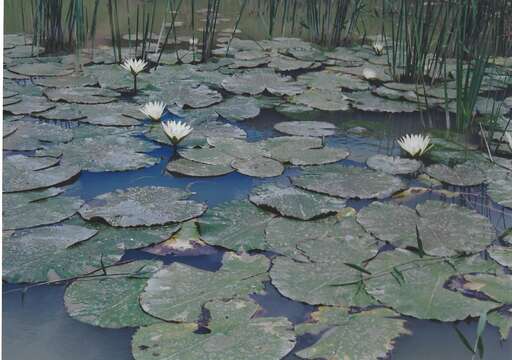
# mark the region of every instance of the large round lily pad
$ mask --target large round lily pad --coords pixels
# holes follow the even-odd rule
[[[83,201],[75,197],[48,195],[42,199],[34,198],[36,199],[24,198],[29,196],[30,192],[25,193],[16,193],[4,194],[3,225],[3,230],[27,228],[36,226],[53,224],[66,219],[74,215],[82,205]],[[12,196],[15,197],[11,200],[7,199]],[[8,200],[9,206],[5,205]],[[46,193],[51,189],[43,191]]]
[[[74,88],[48,88],[44,90],[44,93],[50,100],[55,102],[60,101],[77,104],[106,104],[117,100],[118,93],[108,89],[89,87],[76,87]]]
[[[244,200],[225,203],[210,209],[198,221],[200,227],[201,239],[211,245],[215,245],[238,251],[246,251],[258,249],[264,250],[266,248],[265,241],[265,229],[268,223],[272,220],[273,216],[271,213],[264,211],[249,202]]]
[[[297,355],[304,359],[375,359],[386,358],[388,354],[394,347],[396,338],[403,335],[411,335],[410,331],[405,328],[405,321],[399,318],[397,313],[385,308],[378,308],[352,314],[346,308],[328,307],[321,307],[311,315],[313,322],[296,325],[296,331],[297,335],[310,334],[320,338],[311,345],[298,351]],[[361,339],[374,339],[371,341],[361,341]]]
[[[206,209],[206,205],[192,200],[187,200],[192,194],[184,190],[174,188],[151,186],[146,187],[134,187],[100,195],[85,204],[79,211],[82,217],[88,220],[99,218],[104,220],[111,225],[121,227],[140,226],[161,225],[173,222],[182,222],[200,216]]]
[[[16,132],[6,138],[3,144],[4,150],[27,151],[41,149],[49,145],[48,143],[62,143],[71,141],[73,137],[73,133],[72,130],[54,124],[31,121],[20,120],[16,122]]]
[[[21,95],[20,97],[21,101],[12,104],[4,107],[4,111],[8,112],[15,115],[27,115],[40,113],[46,111],[55,107],[55,104],[51,102],[46,98],[42,96]]]
[[[451,277],[461,272],[472,272],[485,271],[488,266],[485,262],[479,261],[473,264],[450,264],[439,258],[421,258],[415,254],[406,250],[398,249],[392,251],[383,252],[370,262],[367,268],[372,274],[383,273],[383,275],[372,277],[365,281],[367,291],[382,303],[391,307],[402,314],[421,319],[433,319],[443,321],[451,321],[462,320],[469,316],[475,317],[481,314],[499,306],[499,304],[491,301],[479,300],[448,289],[444,285]]]
[[[186,83],[177,83],[166,89],[165,98],[166,103],[170,105],[174,104],[180,107],[203,108],[221,102],[223,98],[219,92],[211,89],[204,85],[198,85]]]
[[[16,65],[9,68],[9,70],[20,75],[49,77],[69,75],[74,72],[72,68],[67,67],[60,63],[50,63],[29,63]]]
[[[302,85],[294,81],[291,77],[278,75],[272,71],[264,70],[254,70],[252,71],[248,71],[242,74],[236,74],[229,78],[222,81],[223,88],[236,94],[243,94],[256,95],[262,93],[266,90],[272,94],[280,96],[285,95],[295,95],[301,93],[303,89]]]
[[[166,168],[169,172],[187,176],[200,177],[209,177],[220,176],[228,174],[234,171],[234,169],[227,165],[222,165],[218,164],[214,165],[198,162],[186,159],[178,159],[172,161],[167,164]]]
[[[494,227],[487,218],[470,209],[438,201],[430,201],[417,205],[417,211],[420,215],[421,219],[418,225],[418,232],[423,244],[424,251],[429,254],[439,256],[450,256],[462,253],[476,253],[486,248],[496,237],[496,231]]]
[[[292,98],[293,103],[305,105],[315,109],[327,111],[346,111],[350,109],[348,99],[340,90],[322,89],[310,89]]]
[[[298,152],[292,152],[291,149],[282,149],[282,152],[278,155],[281,161],[297,166],[318,165],[328,164],[337,162],[345,159],[351,154],[343,148],[325,147],[324,148],[314,149],[308,149]]]
[[[235,96],[230,98],[223,102],[213,106],[214,111],[224,118],[231,121],[241,121],[257,117],[260,113],[260,107],[255,99],[253,98],[241,96]]]
[[[260,156],[256,156],[246,159],[236,159],[231,162],[231,166],[235,169],[240,173],[248,176],[264,178],[269,177],[273,177],[280,176],[284,171],[284,166],[279,162],[275,160],[268,158]]]
[[[314,305],[320,305],[367,306],[373,302],[361,287],[354,279],[360,278],[361,272],[348,265],[362,266],[362,262],[369,259],[377,254],[378,248],[376,240],[362,229],[353,218],[345,218],[330,224],[324,223],[323,231],[320,227],[313,231],[309,230],[302,238],[306,237],[305,241],[298,242],[294,245],[303,255],[307,262],[299,262],[287,257],[277,257],[273,259],[273,265],[270,272],[272,283],[283,295],[294,300]],[[293,236],[295,231],[284,233],[288,228],[286,223],[281,223],[279,227],[274,227],[272,236],[274,239],[269,241],[276,242],[280,238]],[[354,284],[343,286],[332,286],[349,280]],[[297,233],[299,241],[303,235]],[[279,241],[281,247],[283,242]],[[290,248],[290,244],[285,246]]]
[[[322,71],[318,72],[311,72],[298,76],[298,80],[305,83],[310,88],[328,90],[336,90],[347,89],[357,91],[367,90],[371,87],[368,82],[352,75],[339,73],[328,71]]]
[[[502,175],[497,177],[493,177],[490,182],[489,180],[488,193],[492,200],[501,205],[508,208],[512,208],[512,172],[507,172]]]
[[[356,167],[347,167],[339,165],[326,165],[326,166],[308,169],[305,170],[303,175],[292,178],[292,183],[297,186],[304,189],[338,197],[368,199],[375,198],[382,199],[390,196],[396,192],[405,189],[406,185],[398,178],[385,173]]]
[[[240,359],[255,360],[270,360],[283,358],[295,346],[295,337],[292,330],[292,324],[286,319],[282,317],[258,317],[257,315],[261,310],[258,305],[250,301],[239,299],[225,301],[218,300],[207,303],[205,307],[211,316],[208,325],[208,332],[195,332],[197,324],[182,324],[162,323],[140,328],[135,334],[132,341],[132,352],[135,360],[157,360],[172,359],[195,360],[204,359],[206,353],[209,360],[236,360]]]
[[[24,168],[22,164],[17,164],[15,160],[10,160],[4,163],[3,184],[3,192],[12,192],[32,190],[49,187],[63,183],[72,179],[80,173],[80,168],[76,166],[61,165],[42,169],[35,171]]]
[[[422,166],[422,162],[416,160],[378,154],[370,157],[367,161],[367,165],[372,169],[384,172],[393,175],[406,175],[413,174],[419,171]]]
[[[326,122],[316,121],[290,121],[286,122],[281,122],[274,125],[275,129],[285,134],[299,136],[313,136],[322,137],[327,136],[334,135],[336,127],[334,124]]]
[[[378,202],[374,202],[362,209],[357,216],[357,221],[369,232],[381,240],[386,241],[397,247],[417,246],[416,227],[420,219],[415,210],[405,206],[396,204],[389,202],[384,203]]]
[[[318,216],[330,214],[336,212],[345,207],[346,202],[344,200],[301,190],[294,187],[269,184],[258,187],[253,190],[249,198],[252,203],[264,208],[270,208],[285,216],[304,220],[308,220]]]
[[[267,258],[261,255],[250,256],[246,255],[239,256],[231,253],[226,253],[223,257],[223,265],[218,271],[212,272],[198,269],[179,263],[174,263],[156,272],[149,280],[145,289],[140,298],[140,302],[144,311],[154,316],[167,321],[179,321],[190,322],[199,320],[201,313],[201,307],[213,300],[228,299],[236,297],[244,297],[250,294],[263,290],[263,281],[267,279],[267,272],[270,263]]]
[[[474,275],[468,274],[463,276],[464,280],[462,287],[463,289],[467,290],[480,292],[486,295],[495,301],[505,304],[512,305],[512,275],[506,274],[499,274],[498,276],[489,274],[476,274]]]
[[[105,328],[114,328],[144,326],[159,322],[161,321],[143,312],[139,304],[139,296],[146,284],[147,279],[163,265],[158,261],[141,260],[117,266],[107,268],[105,276],[101,270],[92,274],[98,277],[79,279],[66,288],[64,299],[67,312],[73,318],[82,322]]]
[[[486,174],[473,164],[467,162],[467,163],[456,165],[452,168],[442,164],[435,164],[426,168],[425,171],[428,175],[442,182],[458,186],[474,186],[483,183],[486,179]]]

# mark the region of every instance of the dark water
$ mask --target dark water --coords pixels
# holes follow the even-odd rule
[[[118,360],[131,359],[130,341],[135,329],[108,330],[81,323],[70,318],[63,307],[64,286],[44,286],[31,288],[22,296],[22,292],[15,291],[19,286],[3,284],[3,359],[8,360],[36,359],[41,360]],[[102,193],[132,186],[155,185],[163,186],[186,187],[195,193],[194,198],[206,202],[211,207],[225,201],[246,197],[253,187],[269,181],[287,183],[288,176],[297,174],[301,170],[290,167],[280,178],[258,179],[234,173],[220,177],[205,179],[173,176],[164,172],[167,161],[174,155],[168,147],[161,147],[152,154],[161,157],[162,161],[153,167],[136,171],[112,173],[82,173],[78,180],[70,186],[68,192],[88,200]],[[427,128],[438,128],[444,125],[443,115],[433,114],[422,119],[418,114],[393,116],[358,113],[333,113],[314,116],[314,120],[330,121],[336,124],[340,130],[337,136],[327,138],[326,142],[331,145],[349,148],[353,155],[342,163],[360,166],[367,157],[376,153],[395,154],[400,152],[392,140],[405,133],[423,131]],[[471,355],[462,344],[450,323],[408,319],[407,326],[413,335],[399,338],[391,355],[391,359],[470,359]],[[461,188],[445,187],[449,190],[465,193],[455,198],[442,199],[475,209],[489,217],[499,231],[512,226],[512,211],[493,205],[487,197],[484,188]],[[316,307],[292,301],[281,296],[271,284],[267,282],[265,294],[252,296],[263,308],[262,316],[285,316],[295,323],[303,322]],[[258,118],[238,124],[248,132],[250,142],[278,135],[272,128],[273,123],[286,119],[283,115],[270,111],[264,111]],[[485,359],[508,360],[512,358],[512,339],[501,342],[496,328],[488,326],[484,334]],[[172,256],[158,257],[168,264],[177,261],[215,272],[220,266],[222,252],[215,249],[206,255],[194,256]],[[472,341],[476,331],[476,321],[458,323],[457,327]],[[433,193],[426,193],[408,200],[404,203],[410,207],[427,199],[441,198]],[[155,256],[138,250],[126,252],[124,259],[156,258]],[[343,130],[354,126],[366,126],[370,131],[368,135],[353,135]],[[300,337],[296,349],[304,348],[316,339]],[[367,201],[351,201],[349,205],[358,209],[366,205]],[[293,354],[286,359],[298,359]]]

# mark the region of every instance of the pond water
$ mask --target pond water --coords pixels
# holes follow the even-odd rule
[[[3,284],[3,358],[9,360],[37,358],[43,360],[63,360],[71,358],[79,360],[95,360],[104,359],[119,360],[132,358],[130,343],[135,329],[110,330],[84,324],[70,318],[64,307],[64,285],[32,287],[23,293],[23,285]],[[258,179],[235,173],[220,177],[204,179],[171,175],[165,171],[165,165],[173,156],[173,150],[167,146],[162,146],[150,154],[160,157],[161,161],[155,166],[140,170],[108,173],[83,172],[77,181],[68,186],[67,193],[80,196],[85,202],[98,195],[127,187],[152,185],[178,187],[186,187],[195,193],[194,198],[205,202],[212,207],[229,200],[246,198],[254,187],[266,182],[289,183],[288,176],[300,173],[298,168],[289,168],[280,178]],[[327,143],[341,145],[352,150],[351,158],[341,163],[364,167],[362,160],[375,153],[399,155],[399,150],[393,140],[400,135],[425,129],[418,114],[391,116],[355,112],[351,113],[330,113],[309,120],[329,121],[341,128],[365,126],[369,129],[380,129],[373,135],[354,135],[340,130],[338,135],[327,138]],[[391,359],[413,359],[468,359],[470,355],[456,334],[453,324],[407,318],[407,327],[413,335],[400,337],[390,355]],[[490,207],[485,191],[479,187],[463,188],[443,186],[450,191],[460,191],[465,194],[451,198],[429,193],[411,198],[405,204],[412,207],[428,199],[437,199],[456,203],[476,210],[490,218],[500,232],[512,225],[512,211],[496,205]],[[316,307],[284,298],[271,283],[266,283],[264,294],[251,296],[264,308],[260,316],[285,316],[293,323],[305,322]],[[155,256],[140,250],[129,250],[122,259],[159,259],[168,264],[179,262],[210,271],[217,271],[221,264],[223,250],[213,248],[210,254],[191,256]],[[259,116],[240,125],[247,132],[249,141],[255,141],[280,135],[271,126],[288,118],[274,111],[265,111]],[[488,325],[483,336],[486,359],[508,360],[512,351],[512,338],[502,341],[496,328]],[[469,339],[473,339],[476,332],[476,321],[465,321],[455,324]],[[442,129],[443,114],[433,113],[429,115],[430,124],[436,127],[429,130]],[[313,336],[301,336],[296,346],[296,351],[317,341]],[[355,200],[349,204],[357,209],[367,205],[369,201]],[[291,353],[285,359],[300,359]]]

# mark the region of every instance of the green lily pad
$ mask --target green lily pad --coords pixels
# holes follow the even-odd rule
[[[27,115],[40,113],[51,109],[55,107],[55,104],[51,102],[46,98],[41,96],[20,95],[21,101],[15,103],[4,107],[4,111],[8,112],[15,115]]]
[[[286,319],[282,317],[256,317],[261,310],[258,305],[250,301],[239,299],[225,301],[214,301],[207,303],[205,307],[209,311],[211,319],[208,325],[209,333],[203,333],[195,332],[197,324],[179,324],[163,323],[141,328],[135,333],[132,342],[132,352],[135,360],[159,360],[175,358],[186,360],[204,359],[206,353],[209,360],[235,360],[239,359],[258,360],[282,359],[295,346],[295,337],[292,330],[292,324]]]
[[[453,276],[460,272],[470,272],[482,270],[487,265],[478,263],[467,265],[451,264],[439,258],[421,258],[411,252],[401,249],[397,249],[392,251],[382,252],[368,264],[367,270],[375,274],[384,272],[384,275],[371,278],[365,281],[368,293],[384,304],[390,306],[399,313],[421,319],[432,319],[449,322],[477,316],[499,306],[496,302],[479,300],[448,289],[443,286]]]
[[[280,186],[272,184],[267,184],[254,189],[249,197],[251,202],[260,207],[273,209],[283,216],[295,218],[303,220],[308,220],[320,216],[334,213],[345,207],[346,202],[344,200],[301,190],[294,187],[286,186]]]
[[[72,68],[66,67],[59,63],[53,63],[36,63],[28,64],[30,63],[16,65],[9,68],[9,70],[20,75],[33,76],[51,77],[56,76],[63,76],[70,75],[74,71]]]
[[[21,164],[11,157],[7,157],[4,164],[3,183],[3,192],[12,192],[32,190],[50,187],[56,185],[66,182],[77,176],[80,172],[80,168],[76,166],[61,165],[42,169],[34,171],[26,168],[27,162]],[[30,162],[33,164],[36,160]]]
[[[354,91],[370,90],[370,86],[368,82],[352,75],[339,73],[328,71],[321,71],[319,72],[311,72],[298,76],[298,81],[305,83],[309,88],[326,90],[339,91],[342,89],[348,89]]]
[[[379,202],[373,202],[358,213],[357,218],[358,223],[362,225],[367,231],[382,241],[386,241],[397,247],[417,246],[416,227],[420,220],[414,209],[402,205],[398,205],[390,202],[383,203]]]
[[[285,296],[293,300],[299,301],[314,305],[368,306],[374,302],[356,280],[354,284],[343,286],[331,286],[336,284],[360,278],[361,272],[345,264],[348,263],[362,266],[362,262],[374,256],[378,250],[377,241],[370,235],[352,218],[345,218],[332,224],[316,235],[312,232],[308,232],[306,236],[314,235],[312,239],[296,243],[296,248],[301,251],[307,262],[299,262],[287,257],[277,257],[273,259],[270,274],[272,284]]]
[[[144,116],[139,112],[139,106],[130,103],[112,102],[114,103],[91,105],[86,105],[82,104],[73,106],[81,113],[87,117],[79,120],[82,122],[95,125],[108,126],[126,126],[141,125],[139,120],[143,120]]]
[[[172,161],[168,163],[166,167],[167,171],[187,176],[200,177],[212,177],[225,175],[230,173],[234,171],[232,167],[218,164],[214,165],[193,161],[186,159],[178,159]]]
[[[166,103],[170,105],[174,104],[180,107],[203,108],[221,102],[223,98],[219,92],[211,89],[204,85],[191,84],[187,83],[177,83],[166,89],[165,98]]]
[[[98,85],[98,80],[93,76],[89,75],[85,76],[77,75],[71,75],[69,76],[50,77],[36,78],[32,80],[36,85],[46,87],[60,88],[69,87],[75,88],[85,86],[90,87]]]
[[[231,164],[232,167],[242,174],[253,177],[258,177],[263,178],[280,176],[284,171],[284,166],[278,161],[268,158],[259,156],[255,156],[250,158],[244,159],[235,159]]]
[[[387,173],[393,175],[408,175],[417,173],[421,169],[422,165],[420,161],[412,159],[408,159],[397,157],[378,154],[370,157],[366,162],[369,168]]]
[[[462,285],[462,289],[480,292],[488,296],[492,299],[500,303],[512,305],[512,275],[505,274],[501,274],[498,276],[487,274],[477,274],[473,275],[469,274],[464,276],[464,282]]]
[[[391,100],[374,95],[369,91],[358,91],[350,94],[350,98],[354,101],[350,104],[358,110],[374,112],[397,113],[402,113],[415,112],[419,111],[417,103],[406,101],[399,101]]]
[[[350,109],[349,98],[343,94],[340,90],[324,89],[309,89],[291,99],[293,103],[305,105],[315,109],[327,111],[346,111]]]
[[[151,186],[145,187],[134,187],[100,195],[88,202],[80,209],[79,213],[84,219],[89,220],[97,218],[101,218],[111,225],[119,227],[162,225],[173,222],[179,222],[186,221],[201,215],[206,209],[206,205],[192,200],[187,200],[192,194],[184,190],[174,188]]]
[[[4,150],[27,151],[41,149],[50,144],[47,143],[57,143],[68,142],[73,139],[73,134],[72,130],[61,127],[61,126],[49,123],[43,123],[26,120],[16,121],[16,132],[4,139],[3,145]]]
[[[405,335],[411,335],[410,331],[405,328],[405,320],[398,318],[399,314],[384,308],[378,308],[352,314],[345,308],[321,307],[311,315],[313,322],[296,325],[296,331],[297,335],[309,334],[321,336],[315,343],[297,352],[297,355],[304,359],[316,359],[320,358],[331,359],[375,359],[386,358],[388,354],[394,347],[396,338]],[[361,339],[373,339],[370,343]]]
[[[85,323],[104,328],[115,328],[145,326],[159,322],[159,320],[143,312],[139,304],[139,296],[142,292],[149,277],[162,267],[161,261],[138,260],[130,263],[107,268],[105,276],[100,276],[104,271],[99,271],[93,274],[99,277],[78,279],[66,288],[64,299],[67,312],[72,318]]]
[[[223,102],[218,104],[213,107],[214,111],[224,118],[231,121],[241,121],[257,117],[260,113],[260,107],[255,99],[248,97],[240,96],[236,96],[230,98]]]
[[[489,181],[487,191],[492,200],[500,205],[508,208],[512,208],[512,172],[509,172],[502,175],[503,176],[496,177]]]
[[[272,56],[271,60],[268,66],[275,69],[277,71],[282,72],[302,70],[311,69],[319,66],[319,64],[312,61],[308,61],[295,59],[287,56],[281,55]]]
[[[180,230],[164,241],[147,248],[143,250],[151,254],[162,256],[176,254],[182,256],[203,254],[202,250],[208,251],[206,248],[205,243],[201,241],[198,227],[195,220],[191,220],[181,224]]]
[[[265,144],[261,142],[248,142],[244,140],[240,139],[230,138],[209,138],[208,141],[209,144],[218,150],[236,159],[250,159],[254,157],[265,157],[270,154],[265,148]]]
[[[121,171],[132,170],[152,166],[159,162],[159,159],[143,153],[143,152],[153,150],[156,146],[126,134],[116,135],[95,136],[78,138],[66,144],[59,146],[64,154],[62,160],[63,163],[76,165],[80,167],[84,170],[95,172],[110,171]]]
[[[334,124],[326,122],[316,121],[289,121],[285,122],[281,122],[274,125],[274,129],[280,132],[288,135],[301,136],[306,136],[321,137],[334,135],[336,127]]]
[[[368,199],[375,198],[382,199],[390,196],[394,193],[406,188],[406,185],[398,178],[382,172],[378,172],[362,168],[350,167],[339,165],[326,165],[326,166],[307,169],[304,171],[303,175],[291,178],[293,184],[301,188],[308,190],[344,198],[351,198]]]
[[[512,267],[512,246],[493,245],[487,249],[487,253],[488,252],[490,257],[498,263],[503,266],[510,267]]]
[[[43,53],[44,52],[44,48],[36,46],[30,45],[20,45],[11,49],[4,51],[4,56],[6,57],[18,59],[23,58],[28,58],[37,56]]]
[[[262,210],[256,206],[245,200],[239,200],[222,204],[216,207],[209,209],[198,221],[202,240],[211,245],[215,245],[237,251],[247,251],[257,249],[263,250],[266,248],[265,241],[265,229],[267,225],[273,218],[272,214]]]
[[[26,171],[35,171],[45,169],[56,165],[59,163],[59,159],[50,157],[31,157],[20,154],[15,154],[4,157],[4,171],[8,168],[12,169],[13,167],[17,170]],[[4,177],[6,175],[4,172]]]
[[[284,162],[289,163],[296,166],[319,165],[334,163],[346,159],[350,154],[348,151],[342,148],[338,148],[324,147],[326,148],[314,149],[307,149],[297,153],[292,153],[284,151],[279,155],[280,159]]]
[[[458,186],[473,186],[478,185],[486,181],[486,174],[472,163],[467,162],[463,164],[456,165],[452,168],[442,164],[435,164],[426,168],[425,171],[428,175],[442,182]]]
[[[116,92],[108,89],[89,87],[76,87],[74,88],[45,88],[44,93],[50,100],[55,102],[60,101],[77,104],[104,104],[116,101],[119,94]]]
[[[284,163],[289,162],[291,158],[299,156],[305,150],[323,148],[322,139],[315,137],[282,136],[268,139],[263,142],[263,148],[269,153],[270,157]]]
[[[204,148],[195,148],[185,149],[179,150],[180,156],[188,160],[209,165],[229,166],[234,159],[236,158],[216,148],[210,148],[206,147]]]
[[[494,227],[486,217],[479,214],[473,210],[455,205],[442,202],[430,200],[418,205],[416,209],[422,219],[418,224],[418,230],[423,246],[425,252],[431,255],[438,256],[450,256],[462,253],[476,253],[486,248],[496,237],[496,231]]]
[[[74,104],[62,103],[57,103],[55,108],[49,110],[41,113],[37,113],[37,117],[42,118],[48,120],[73,121],[74,121],[86,118],[86,115],[81,112]]]
[[[212,272],[198,269],[179,263],[174,263],[158,271],[148,280],[147,285],[140,297],[140,303],[144,311],[151,315],[166,321],[176,321],[191,322],[199,320],[202,306],[213,300],[229,299],[237,297],[245,297],[251,293],[260,292],[264,287],[262,282],[266,280],[269,263],[268,259],[261,255],[250,256],[246,255],[236,255],[232,253],[225,253],[223,257],[223,265],[218,271]]]
[[[508,339],[510,331],[512,327],[512,308],[502,310],[498,310],[490,313],[487,317],[488,322],[492,325],[498,327],[502,340]]]
[[[255,95],[263,93],[265,90],[277,96],[288,95],[295,95],[301,93],[303,89],[302,85],[294,81],[291,77],[278,75],[272,71],[266,70],[254,70],[239,74],[234,74],[231,78],[225,79],[222,83],[223,88],[228,91],[233,93],[242,95],[243,94]]]

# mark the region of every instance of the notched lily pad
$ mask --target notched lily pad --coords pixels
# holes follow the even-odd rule
[[[350,109],[349,98],[343,94],[340,90],[324,89],[310,89],[290,99],[293,103],[305,105],[315,109],[327,111],[346,111]]]
[[[88,221],[97,218],[102,219],[113,226],[122,227],[140,226],[161,225],[173,222],[179,222],[186,221],[201,215],[206,209],[206,205],[192,200],[186,200],[190,197],[191,193],[180,189],[164,187],[149,186],[147,187],[134,187],[100,195],[85,204],[79,211],[81,216]]]
[[[456,165],[452,168],[442,164],[435,164],[426,168],[425,171],[428,175],[442,182],[458,186],[476,186],[486,181],[486,174],[473,164],[469,162],[462,164]]]
[[[262,282],[267,279],[267,272],[269,265],[269,261],[265,256],[259,255],[252,256],[246,255],[236,255],[232,253],[225,253],[223,257],[223,265],[218,271],[212,272],[199,269],[179,263],[174,263],[156,272],[149,280],[146,287],[140,297],[140,303],[144,311],[163,320],[191,322],[199,320],[201,313],[201,307],[210,301],[238,297],[245,297],[250,294],[261,291],[264,287]]]
[[[295,95],[301,93],[303,89],[302,85],[294,81],[291,77],[277,75],[273,71],[263,70],[255,70],[251,71],[248,71],[242,74],[236,74],[229,78],[222,81],[223,88],[236,94],[243,94],[256,95],[262,93],[266,90],[272,94],[280,96],[285,95]]]
[[[4,107],[4,110],[15,115],[27,115],[40,113],[51,109],[55,107],[55,104],[51,102],[46,98],[42,96],[38,96],[20,95],[21,101],[15,103]]]
[[[231,166],[235,169],[240,173],[248,176],[264,178],[269,177],[273,177],[280,176],[284,171],[284,166],[279,162],[275,160],[268,158],[260,156],[255,156],[250,158],[244,159],[236,159],[231,162]]]
[[[408,175],[417,173],[421,169],[422,165],[420,161],[412,159],[408,159],[397,157],[378,154],[370,157],[366,162],[369,168],[387,173],[393,175]]]
[[[321,137],[334,135],[336,130],[336,126],[332,123],[317,121],[289,121],[285,122],[281,122],[274,125],[275,129],[280,132],[288,135],[301,136],[306,136]]]
[[[53,77],[54,76],[64,76],[72,74],[74,70],[71,68],[67,67],[60,63],[55,63],[50,62],[46,63],[19,64],[9,68],[9,70],[20,75],[33,76]]]
[[[169,172],[187,176],[198,177],[212,177],[225,175],[230,173],[234,171],[234,169],[228,165],[221,165],[217,164],[213,165],[194,161],[186,159],[178,159],[172,161],[167,164],[166,168]]]
[[[110,103],[117,100],[118,93],[108,89],[89,87],[77,87],[73,88],[48,88],[44,90],[44,93],[50,100],[55,102],[60,101],[77,104],[103,104]]]
[[[308,220],[320,216],[334,213],[345,207],[346,202],[344,200],[301,190],[294,187],[269,184],[255,188],[249,197],[250,201],[260,207],[273,209],[283,216],[295,218],[303,220]]]

